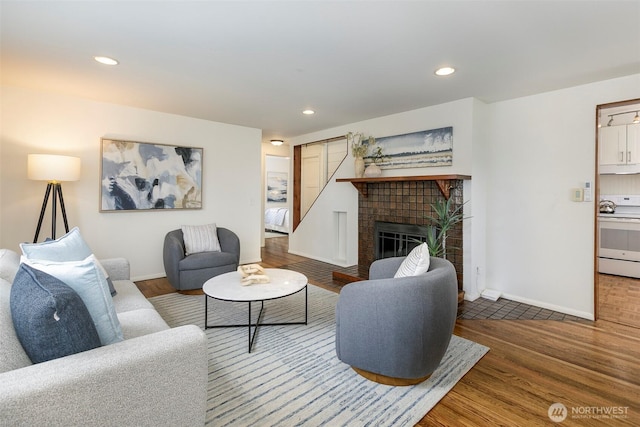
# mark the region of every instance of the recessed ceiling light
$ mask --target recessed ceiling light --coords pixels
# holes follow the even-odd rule
[[[315,114],[315,111],[310,109],[307,109],[302,112],[302,113],[306,115],[311,115]]]
[[[112,58],[103,56],[95,56],[94,59],[98,62],[105,65],[117,65],[119,62],[116,60]]]
[[[447,76],[452,74],[456,71],[455,68],[449,67],[444,67],[437,69],[435,72],[436,75],[441,76]]]

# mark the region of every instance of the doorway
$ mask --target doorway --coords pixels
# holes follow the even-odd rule
[[[618,271],[603,267],[619,261],[601,257],[600,250],[601,243],[599,230],[601,221],[609,221],[605,214],[599,211],[599,200],[627,196],[640,195],[640,161],[635,161],[636,147],[640,155],[640,146],[627,148],[627,130],[631,129],[630,136],[640,129],[640,122],[633,123],[640,109],[640,99],[630,100],[598,105],[596,111],[596,182],[595,189],[596,199],[595,244],[595,276],[594,303],[595,319],[609,321],[638,328],[640,324],[640,278],[630,276],[638,276],[623,269]],[[633,246],[640,242],[631,242]],[[612,142],[611,135],[615,135]]]

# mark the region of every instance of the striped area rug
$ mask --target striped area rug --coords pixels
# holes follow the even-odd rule
[[[489,349],[481,345],[454,335],[448,350],[440,366],[428,380],[415,386],[395,387],[382,385],[366,380],[336,358],[334,342],[335,324],[334,312],[338,295],[309,284],[308,291],[309,325],[266,326],[259,329],[252,353],[248,353],[248,332],[247,327],[208,329],[209,373],[208,408],[205,422],[211,426],[412,426],[424,416]],[[187,324],[204,325],[204,296],[184,295],[175,293],[149,298],[161,315],[171,327]],[[304,320],[304,291],[286,298],[266,302],[262,322],[287,322]],[[247,303],[221,302],[209,298],[209,324],[225,324],[246,323],[248,319]],[[254,320],[260,304],[253,304]]]

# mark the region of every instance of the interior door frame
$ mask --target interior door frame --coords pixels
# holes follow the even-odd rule
[[[302,162],[302,146],[309,144],[329,142],[346,139],[346,135],[342,135],[326,139],[310,142],[305,144],[295,145],[293,148],[293,187],[292,224],[292,232],[296,230],[302,220],[301,211],[301,184]]]
[[[601,111],[606,109],[640,104],[640,98],[620,101],[597,105],[595,111],[595,183],[593,191],[594,209],[594,224],[593,231],[595,236],[594,243],[594,320],[598,320],[599,316],[599,286],[598,249],[600,244],[599,239],[598,224],[599,204],[600,184],[599,161],[599,131],[600,115]]]

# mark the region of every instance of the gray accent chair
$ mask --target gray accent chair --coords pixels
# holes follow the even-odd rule
[[[178,290],[189,290],[200,289],[207,280],[218,275],[236,270],[239,264],[240,250],[240,242],[236,234],[225,228],[217,227],[217,234],[222,252],[205,252],[186,255],[182,229],[170,231],[165,237],[163,251],[164,266],[167,278],[172,286]]]
[[[405,384],[414,384],[427,378],[439,365],[447,349],[452,336],[457,314],[457,280],[454,266],[445,259],[431,257],[429,270],[423,274],[411,277],[392,278],[405,257],[395,257],[376,260],[370,267],[369,280],[350,283],[342,288],[336,308],[336,351],[338,359],[349,365],[369,379],[374,379],[363,373],[403,380],[417,380]]]

